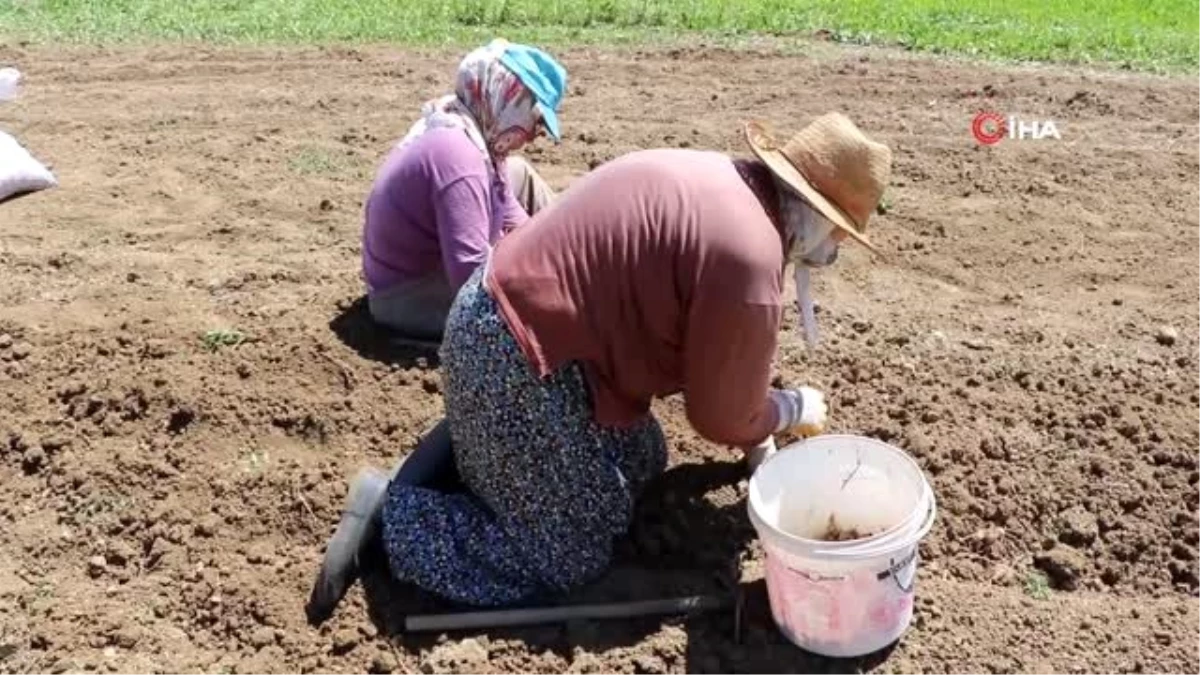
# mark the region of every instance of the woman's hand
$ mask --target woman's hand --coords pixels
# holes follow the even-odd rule
[[[823,393],[815,389],[801,386],[799,389],[771,390],[770,398],[776,407],[780,420],[775,433],[791,431],[805,438],[823,433],[827,425],[828,407]],[[748,468],[751,476],[762,462],[777,452],[773,434],[757,445],[744,448]]]

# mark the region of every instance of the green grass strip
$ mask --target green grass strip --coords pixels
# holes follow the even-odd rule
[[[51,42],[119,43],[169,40],[253,43],[393,43],[422,45],[469,44],[497,35],[542,44],[631,42],[698,35],[734,39],[758,34],[783,35],[828,30],[834,39],[854,43],[898,45],[916,50],[996,59],[1105,64],[1152,70],[1196,70],[1199,66],[1200,10],[1194,0],[1033,0],[985,1],[915,0],[452,0],[440,3],[415,0],[0,0],[0,38]]]

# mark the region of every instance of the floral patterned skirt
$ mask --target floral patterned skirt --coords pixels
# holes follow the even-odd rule
[[[383,538],[393,576],[453,601],[482,606],[506,604],[568,590],[597,577],[608,565],[615,539],[628,529],[635,499],[647,482],[666,468],[666,447],[660,425],[649,415],[631,429],[606,428],[595,424],[587,383],[578,364],[567,365],[543,379],[536,376],[482,283],[483,265],[460,291],[449,315],[441,355],[446,410],[457,468],[466,492],[448,493],[392,482],[383,511]]]

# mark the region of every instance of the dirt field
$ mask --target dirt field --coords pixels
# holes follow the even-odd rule
[[[812,657],[788,645],[770,623],[736,454],[699,441],[687,428],[675,399],[658,406],[674,450],[673,467],[648,497],[615,572],[582,597],[650,597],[727,588],[738,559],[748,611],[740,637],[729,612],[663,621],[599,622],[468,635],[387,637],[414,599],[390,596],[376,575],[369,594],[356,587],[334,620],[318,631],[305,625],[302,606],[350,476],[363,464],[390,465],[440,413],[437,365],[390,348],[362,317],[357,255],[361,204],[375,166],[426,98],[442,92],[459,54],[391,50],[57,49],[0,47],[0,58],[27,71],[26,96],[0,109],[0,124],[56,169],[62,187],[0,206],[0,671],[404,672],[454,670],[617,672],[879,670],[1197,672],[1197,655],[1198,177],[1196,80],[1061,69],[1007,69],[829,48],[801,56],[694,49],[567,51],[573,89],[562,114],[568,142],[527,153],[558,188],[607,158],[644,146],[686,146],[741,151],[735,124],[754,115],[791,129],[830,109],[842,109],[896,152],[889,213],[872,225],[889,259],[875,263],[855,249],[816,281],[825,341],[815,354],[805,354],[788,325],[780,363],[785,381],[822,386],[832,394],[835,427],[896,442],[915,454],[936,485],[941,519],[924,547],[914,629],[889,653],[850,663]],[[971,116],[982,107],[1058,123],[1062,141],[1012,141],[979,148],[969,134]],[[209,352],[200,336],[223,327],[245,331],[249,342]],[[1049,594],[1032,580],[1040,568],[1050,577]]]

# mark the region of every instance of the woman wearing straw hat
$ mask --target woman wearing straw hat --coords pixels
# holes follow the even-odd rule
[[[649,411],[652,398],[682,393],[688,419],[698,433],[713,442],[754,451],[773,447],[771,435],[793,429],[816,434],[826,424],[824,397],[815,389],[774,390],[769,383],[782,312],[783,273],[789,262],[801,269],[830,265],[846,237],[870,246],[865,230],[890,175],[891,153],[840,114],[827,114],[781,145],[760,124],[747,125],[746,136],[757,160],[732,159],[716,152],[670,149],[634,152],[597,169],[498,246],[488,264],[466,282],[450,313],[442,354],[446,417],[389,479],[367,471],[355,481],[345,515],[330,546],[310,604],[310,617],[326,617],[355,574],[355,554],[366,541],[381,540],[394,577],[455,601],[478,605],[503,604],[570,589],[599,575],[607,566],[614,540],[626,531],[637,494],[667,463],[663,432]],[[465,491],[445,493],[427,487],[446,469],[456,469]]]
[[[553,193],[524,159],[507,156],[545,132],[558,143],[561,137],[557,111],[566,86],[566,70],[542,50],[498,39],[468,54],[458,67],[455,93],[426,103],[419,119],[383,163],[367,201],[362,239],[362,273],[368,288],[368,305],[375,320],[410,338],[440,341],[449,308],[459,287],[471,276],[500,237],[546,205]]]

